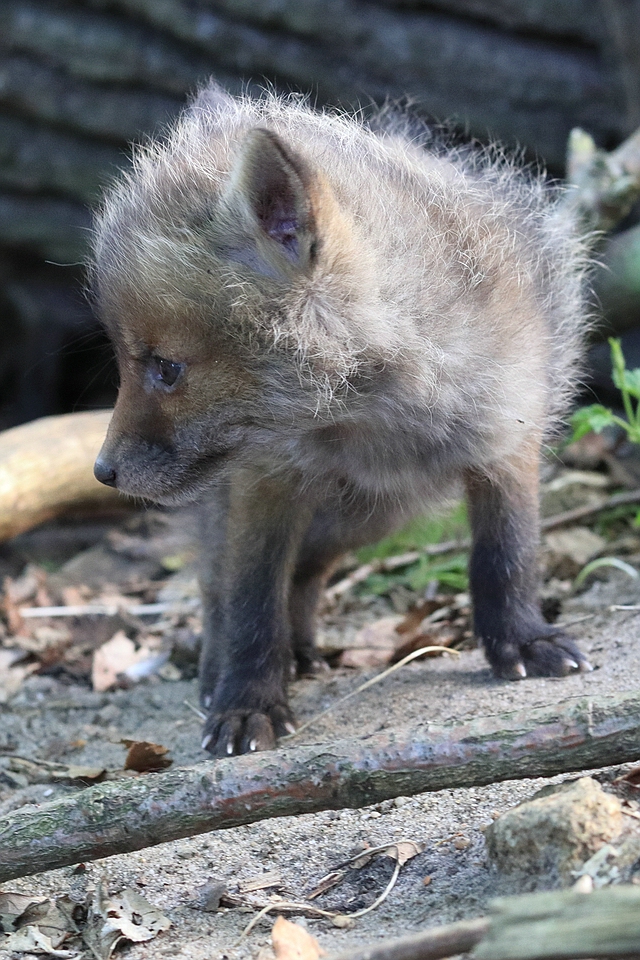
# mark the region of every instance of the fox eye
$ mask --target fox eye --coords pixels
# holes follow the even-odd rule
[[[160,382],[169,387],[174,386],[178,379],[184,368],[184,364],[159,357],[152,357],[152,374],[154,381]]]

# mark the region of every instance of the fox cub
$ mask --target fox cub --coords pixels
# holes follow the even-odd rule
[[[169,505],[197,501],[204,505],[202,590],[205,626],[200,672],[202,702],[207,710],[203,746],[216,756],[270,748],[278,736],[294,729],[286,691],[293,658],[304,672],[314,661],[314,612],[326,579],[342,554],[386,534],[460,486],[466,491],[473,536],[470,570],[475,630],[497,677],[558,676],[591,667],[569,637],[544,621],[537,602],[538,480],[541,443],[565,408],[583,346],[586,254],[568,216],[542,181],[485,152],[434,146],[400,118],[381,119],[373,129],[347,117],[314,112],[296,98],[234,99],[212,83],[200,93],[165,139],[137,148],[132,171],[111,189],[97,218],[91,283],[101,315],[115,345],[121,378],[118,402],[94,474],[124,492]]]

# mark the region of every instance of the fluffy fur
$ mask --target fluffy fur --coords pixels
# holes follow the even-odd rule
[[[555,190],[492,150],[452,149],[398,116],[380,117],[375,130],[349,117],[313,111],[297,98],[233,99],[212,84],[203,90],[165,139],[136,149],[132,171],[109,191],[97,220],[92,274],[97,303],[117,348],[122,380],[120,398],[95,473],[125,491],[170,504],[202,499],[210,504],[203,584],[207,623],[201,674],[204,701],[211,710],[205,741],[212,753],[265,747],[291,723],[284,690],[291,651],[303,668],[312,662],[313,609],[324,579],[341,552],[390,530],[463,481],[469,497],[474,539],[471,572],[476,629],[499,676],[563,672],[588,666],[574,645],[543,623],[535,602],[539,445],[556,426],[574,386],[585,328],[585,248]],[[160,359],[179,371],[175,383],[166,382]]]

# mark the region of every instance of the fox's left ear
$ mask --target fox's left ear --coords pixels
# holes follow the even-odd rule
[[[317,246],[316,224],[312,205],[313,175],[304,161],[292,153],[277,135],[265,129],[255,128],[248,133],[232,170],[223,199],[233,236],[226,252],[230,258],[274,279],[284,279],[298,270],[306,270],[313,262]]]

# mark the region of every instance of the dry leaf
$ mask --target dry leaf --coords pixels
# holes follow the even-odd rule
[[[25,652],[21,650],[9,649],[0,649],[0,704],[7,703],[21,687],[26,677],[39,668],[38,663],[24,664],[19,663],[25,656]]]
[[[453,598],[449,596],[444,596],[433,599],[426,600],[409,610],[407,614],[396,627],[396,633],[403,635],[408,633],[412,634],[419,628],[425,618],[429,616],[442,607],[450,605]]]
[[[391,662],[396,663],[415,651],[427,646],[450,647],[461,639],[463,631],[462,627],[453,627],[447,623],[445,624],[435,624],[428,630],[407,636],[394,652],[391,658]],[[441,656],[441,651],[433,651],[424,656]]]
[[[395,630],[403,618],[397,615],[382,618],[367,624],[357,633],[349,648],[344,650],[339,659],[340,666],[356,668],[384,666],[388,663],[399,643],[399,636]]]
[[[0,892],[0,925],[7,931],[15,928],[15,923],[22,915],[26,909],[35,904],[41,903],[43,899],[35,899],[31,896],[27,896],[16,892]]]
[[[117,686],[120,676],[126,674],[130,680],[140,679],[140,675],[136,671],[144,661],[157,660],[159,655],[141,646],[138,650],[133,642],[128,638],[123,630],[119,630],[114,636],[95,651],[93,659],[91,680],[94,690],[102,692]],[[167,659],[163,654],[155,669]]]
[[[39,903],[34,903],[29,905],[16,923],[18,929],[31,926],[38,929],[39,933],[48,938],[54,948],[60,947],[69,936],[78,932],[77,928],[68,911],[62,911],[55,900],[48,899]]]
[[[391,845],[384,851],[384,855],[388,856],[396,860],[402,866],[411,859],[424,851],[424,845],[413,841],[400,841]]]
[[[103,883],[99,883],[96,889],[83,934],[83,939],[93,956],[102,960],[108,960],[116,946],[122,941],[143,942],[153,939],[159,932],[169,929],[172,923],[136,891],[130,888],[124,890],[116,896],[110,898],[106,896]]]
[[[623,782],[635,788],[640,788],[640,766],[636,766],[625,774],[617,778],[615,782]]]
[[[94,767],[40,760],[35,761],[19,757],[11,757],[9,763],[11,769],[24,775],[33,783],[46,783],[61,780],[70,780],[93,781],[99,780],[106,773],[106,767]]]
[[[8,953],[14,952],[25,953],[42,953],[65,960],[72,960],[80,955],[75,951],[56,949],[53,945],[50,938],[45,935],[35,926],[30,925],[22,928],[9,936],[5,943]]]
[[[326,952],[321,948],[315,938],[310,935],[303,927],[279,915],[274,925],[271,933],[274,950],[277,960],[316,960]]]
[[[156,771],[172,766],[173,760],[165,756],[168,752],[169,748],[150,742],[124,739],[120,742],[129,749],[124,764],[124,769],[142,772]]]

